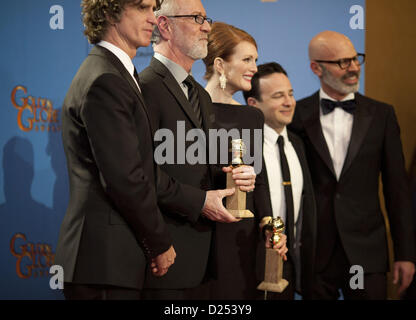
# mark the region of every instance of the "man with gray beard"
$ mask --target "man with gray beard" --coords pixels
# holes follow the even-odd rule
[[[315,36],[309,44],[309,54],[311,70],[320,79],[321,89],[313,95],[298,102],[291,128],[303,138],[314,187],[317,207],[317,241],[314,285],[312,299],[338,299],[340,288],[346,299],[386,299],[386,273],[389,269],[386,228],[380,207],[379,190],[379,175],[382,175],[386,205],[394,246],[394,283],[400,284],[399,293],[403,292],[409,285],[413,277],[416,259],[409,189],[407,183],[399,128],[393,107],[384,103],[373,100],[358,93],[361,66],[364,62],[365,55],[357,53],[351,41],[344,35],[331,31],[324,31]]]
[[[193,78],[190,74],[193,63],[207,55],[208,34],[211,29],[212,20],[206,17],[206,12],[200,0],[165,0],[159,10],[155,12],[157,23],[153,36],[155,54],[149,66],[140,75],[140,84],[154,129],[168,129],[174,136],[175,143],[180,144],[184,150],[179,150],[175,156],[175,164],[165,164],[160,167],[172,177],[185,184],[205,190],[215,189],[217,173],[223,175],[231,168],[224,168],[224,172],[211,165],[200,163],[190,163],[184,159],[185,150],[198,144],[198,151],[207,154],[208,141],[205,145],[203,136],[209,137],[208,129],[215,127],[210,96]],[[146,276],[144,297],[148,299],[206,299],[208,295],[201,295],[202,289],[195,290],[204,280],[209,272],[209,254],[211,246],[212,221],[225,222],[238,222],[235,218],[225,210],[205,211],[197,211],[192,215],[186,215],[182,212],[162,211],[174,244],[177,255],[174,267],[160,280],[149,271]],[[242,191],[250,191],[254,189],[255,176],[253,167],[242,166],[232,171],[234,179]],[[230,195],[235,191],[229,189],[207,192],[206,203],[220,203],[223,197]],[[202,136],[190,142],[188,133],[195,132],[198,128]],[[178,130],[178,126],[185,128],[185,134]],[[201,199],[194,199],[195,203],[200,202],[202,207]]]

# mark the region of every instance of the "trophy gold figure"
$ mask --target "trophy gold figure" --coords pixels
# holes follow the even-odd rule
[[[274,218],[270,217],[266,217],[262,219],[260,227],[266,232],[271,232],[272,234],[269,240],[272,247],[266,249],[265,266],[265,278],[263,282],[261,282],[257,288],[259,290],[265,291],[265,296],[267,296],[267,291],[276,292],[280,293],[286,288],[288,284],[287,280],[283,279],[282,275],[283,269],[283,260],[281,256],[273,248],[273,247],[280,239],[285,227],[283,222],[280,217]]]
[[[235,192],[233,195],[226,197],[226,208],[234,217],[239,218],[253,218],[254,214],[249,210],[246,209],[246,192],[241,191],[239,187],[235,183],[232,177],[232,171],[227,174],[227,189],[231,188],[235,188]],[[232,161],[231,166],[234,168],[244,165],[243,160],[243,154],[246,152],[244,143],[242,139],[234,139],[231,141],[232,147]]]

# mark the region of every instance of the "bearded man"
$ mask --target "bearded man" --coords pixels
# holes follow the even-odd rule
[[[365,55],[357,53],[351,41],[344,35],[331,31],[324,31],[315,36],[309,44],[309,54],[311,70],[319,78],[321,85],[320,91],[298,102],[291,128],[303,138],[315,192],[317,208],[317,241],[314,284],[312,299],[338,299],[340,288],[346,299],[386,299],[386,273],[388,269],[388,252],[386,234],[386,228],[380,206],[379,191],[379,175],[382,175],[384,193],[394,246],[395,257],[394,270],[394,283],[400,283],[399,292],[403,292],[411,282],[414,273],[415,251],[409,190],[406,177],[399,126],[392,106],[373,100],[358,93],[361,66],[364,62]],[[356,281],[351,278],[355,275],[364,281]]]

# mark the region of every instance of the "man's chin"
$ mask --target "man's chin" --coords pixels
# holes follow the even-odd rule
[[[194,60],[204,59],[207,55],[208,54],[208,50],[203,48],[192,48],[188,54],[189,57]]]
[[[340,93],[345,95],[358,92],[359,90],[360,84],[359,82],[353,85],[348,85],[344,83],[340,84],[341,83],[336,84],[332,83],[328,83],[326,84],[334,90]]]
[[[359,91],[359,87],[360,85],[361,84],[357,83],[354,85],[348,86],[348,90],[345,91],[348,91],[347,94],[354,93],[358,92]]]

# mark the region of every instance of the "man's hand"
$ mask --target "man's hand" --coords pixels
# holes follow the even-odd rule
[[[152,259],[151,263],[151,267],[152,273],[155,276],[162,276],[167,273],[169,267],[173,264],[176,257],[176,253],[172,245],[168,250]]]
[[[287,261],[287,258],[286,253],[288,252],[288,248],[286,247],[287,237],[285,234],[282,234],[280,239],[278,243],[273,246],[273,249],[277,252],[278,252],[281,257],[282,257],[284,261]],[[273,233],[271,231],[267,231],[266,229],[265,234],[266,235],[265,246],[267,248],[271,248],[271,246],[270,239]]]
[[[255,186],[254,186],[256,178],[256,175],[253,167],[244,165],[238,167],[234,169],[233,170],[231,166],[222,168],[223,172],[232,172],[232,178],[234,179],[235,183],[239,187],[241,191],[250,192],[254,190]]]
[[[204,216],[213,221],[228,223],[241,221],[237,219],[230,213],[229,213],[223,205],[222,200],[225,197],[234,194],[235,190],[234,188],[230,189],[220,190],[215,190],[207,191],[206,199],[205,204],[202,210]]]
[[[415,273],[415,266],[413,262],[407,261],[398,261],[394,262],[394,267],[393,282],[394,284],[398,284],[400,280],[400,286],[398,290],[398,294],[401,295],[408,287],[412,281],[414,273]]]

